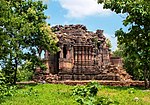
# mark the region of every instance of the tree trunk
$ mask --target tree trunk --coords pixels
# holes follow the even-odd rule
[[[150,87],[150,70],[149,68],[148,74],[149,78],[148,76],[149,84],[149,89]]]
[[[149,81],[150,83],[149,78],[149,73],[147,67],[149,65],[144,65],[146,66],[144,70],[144,77],[145,85],[145,89],[148,89],[150,86]]]
[[[148,88],[150,88],[150,77],[148,78],[149,86]]]
[[[145,89],[148,89],[149,87],[149,82],[147,78],[145,80]]]
[[[149,51],[148,50],[144,51],[146,52],[145,56],[146,62],[143,64],[145,65],[144,72],[144,77],[145,85],[145,89],[148,89],[150,87],[150,83],[149,78],[150,77],[149,74],[150,76],[149,71],[149,65],[147,61],[148,61],[148,56],[149,58],[148,54],[149,56]]]
[[[15,57],[15,64],[14,75],[14,79],[13,84],[16,85],[17,77],[17,72],[18,64],[17,57]]]

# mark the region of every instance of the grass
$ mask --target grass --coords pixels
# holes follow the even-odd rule
[[[98,95],[100,96],[104,96],[109,97],[114,100],[118,101],[120,104],[121,105],[150,105],[150,91],[147,91],[139,88],[131,87],[115,87],[105,86],[101,86],[103,87],[99,90]]]
[[[75,100],[75,97],[72,96],[72,89],[75,87],[61,84],[39,84],[34,86],[27,85],[25,86],[21,89],[17,89],[15,94],[11,97],[7,97],[4,102],[1,103],[1,105],[78,105]],[[139,88],[127,87],[115,87],[105,86],[101,86],[99,89],[98,96],[104,96],[109,97],[114,100],[118,101],[120,104],[121,105],[150,105],[150,91],[147,91]]]

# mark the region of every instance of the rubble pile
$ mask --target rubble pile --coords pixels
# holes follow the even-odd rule
[[[107,65],[102,68],[102,73],[100,74],[110,76],[108,79],[110,78],[110,80],[121,81],[131,81],[132,80],[131,77],[122,67],[113,65]],[[111,78],[112,75],[113,78]]]
[[[58,74],[46,73],[47,72],[39,69],[41,68],[37,68],[35,73],[33,77],[33,79],[35,82],[42,83],[50,82],[54,81],[58,81],[59,79],[59,78]]]
[[[59,80],[59,76],[56,74],[52,75],[54,74],[48,74],[50,75],[46,75],[45,80],[47,82],[58,81]]]

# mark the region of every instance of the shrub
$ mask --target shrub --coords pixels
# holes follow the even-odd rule
[[[96,82],[91,82],[87,84],[87,85],[79,87],[80,86],[75,87],[73,90],[73,95],[78,97],[76,97],[76,101],[81,105],[109,105],[113,104],[116,105],[120,104],[116,101],[113,101],[113,100],[107,97],[99,97],[97,96],[98,88],[101,86]]]
[[[11,86],[7,83],[6,85],[5,79],[6,80],[4,76],[0,70],[0,101],[1,103],[3,99],[7,96],[13,96],[13,94],[15,90],[15,86]]]
[[[21,70],[19,71],[18,69],[17,77],[17,81],[27,81],[32,80],[33,72],[34,71],[30,71],[25,69],[26,70]]]
[[[98,91],[99,84],[96,82],[92,82],[88,83],[86,86],[80,87],[75,87],[73,90],[73,95],[84,96],[82,97],[91,96],[96,96],[96,95]]]
[[[17,81],[28,81],[32,79],[33,73],[34,71],[32,67],[33,66],[32,62],[26,61],[25,64],[21,65],[22,66],[18,68],[17,73]]]

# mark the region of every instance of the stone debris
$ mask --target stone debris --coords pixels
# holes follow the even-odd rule
[[[54,81],[58,81],[59,80],[59,76],[56,74],[50,74],[52,73],[48,74],[42,71],[39,72],[35,72],[37,73],[35,74],[33,80],[39,83],[46,84],[44,83],[49,83],[53,81],[54,83]]]
[[[117,81],[115,80],[124,81],[132,81],[131,76],[121,67],[113,65],[108,65],[104,67],[103,70],[102,74],[109,75],[115,77],[111,80]]]

